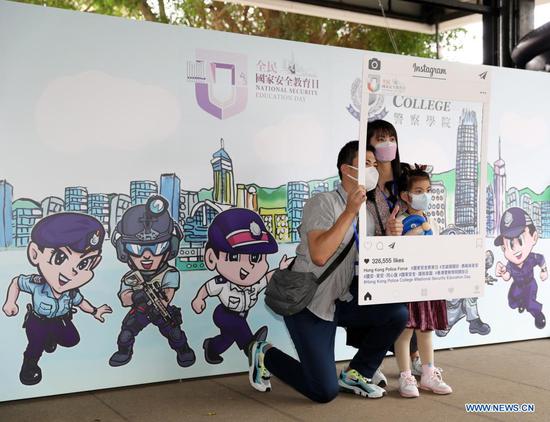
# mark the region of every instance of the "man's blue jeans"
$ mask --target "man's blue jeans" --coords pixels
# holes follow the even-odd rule
[[[336,301],[335,321],[325,321],[306,309],[297,314],[284,318],[286,325],[299,357],[299,361],[289,356],[275,347],[270,348],[266,353],[264,363],[268,370],[284,382],[312,400],[321,403],[328,402],[335,398],[339,390],[335,364],[334,345],[337,326],[360,328],[366,333],[357,352],[349,366],[367,378],[371,378],[388,351],[405,327],[408,317],[408,311],[405,304],[394,304],[359,306],[355,301],[349,302]]]

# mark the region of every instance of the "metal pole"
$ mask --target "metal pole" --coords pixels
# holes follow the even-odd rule
[[[518,10],[518,14],[517,31],[518,38],[514,44],[514,47],[519,40],[534,29],[534,16],[535,0],[519,0]]]
[[[436,58],[439,59],[441,58],[440,49],[439,24],[438,20],[435,24],[435,29],[436,47]]]
[[[501,61],[501,30],[499,24],[499,16],[500,12],[497,0],[483,0],[483,5],[491,7],[491,12],[483,14],[482,23],[483,21],[483,63],[487,65],[492,65],[499,66]]]

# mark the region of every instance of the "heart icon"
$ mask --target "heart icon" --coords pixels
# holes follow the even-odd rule
[[[370,262],[370,259],[366,258],[368,259],[364,259],[364,263],[367,264]]]

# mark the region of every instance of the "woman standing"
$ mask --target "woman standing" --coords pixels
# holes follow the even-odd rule
[[[396,236],[401,235],[403,227],[401,221],[389,217],[396,207],[401,207],[397,182],[401,174],[401,165],[398,144],[398,137],[396,129],[390,122],[383,120],[376,120],[369,123],[367,129],[367,146],[374,147],[379,175],[378,183],[375,189],[367,192],[367,210],[374,217],[375,231],[375,236],[391,235]],[[412,361],[412,372],[416,375],[421,373],[421,364],[419,358],[415,335],[413,335],[410,349]],[[359,349],[361,340],[365,337],[365,333],[353,328],[347,328],[347,344]],[[387,380],[379,368],[373,376],[373,383],[382,387],[386,386]],[[357,300],[357,279],[349,289]]]
[[[397,181],[401,173],[401,166],[398,147],[398,140],[397,133],[394,126],[389,122],[382,120],[376,120],[368,124],[367,135],[367,145],[374,147],[378,166],[379,178],[377,188],[367,193],[367,209],[374,216],[375,222],[375,236],[392,235],[400,235],[402,228],[397,221],[393,220],[388,221],[390,214],[398,204],[399,195],[397,185]]]

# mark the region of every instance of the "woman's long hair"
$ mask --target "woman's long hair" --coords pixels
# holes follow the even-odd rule
[[[395,137],[397,146],[396,154],[395,158],[391,162],[393,180],[386,182],[385,187],[390,193],[389,199],[394,205],[398,202],[399,195],[397,183],[401,175],[401,165],[399,153],[399,145],[397,132],[395,128],[390,122],[383,120],[375,120],[368,123],[367,130],[367,145],[371,147],[370,140],[377,135],[387,135]],[[375,189],[367,193],[367,199],[374,202],[375,200]],[[393,207],[389,210],[392,211]]]

